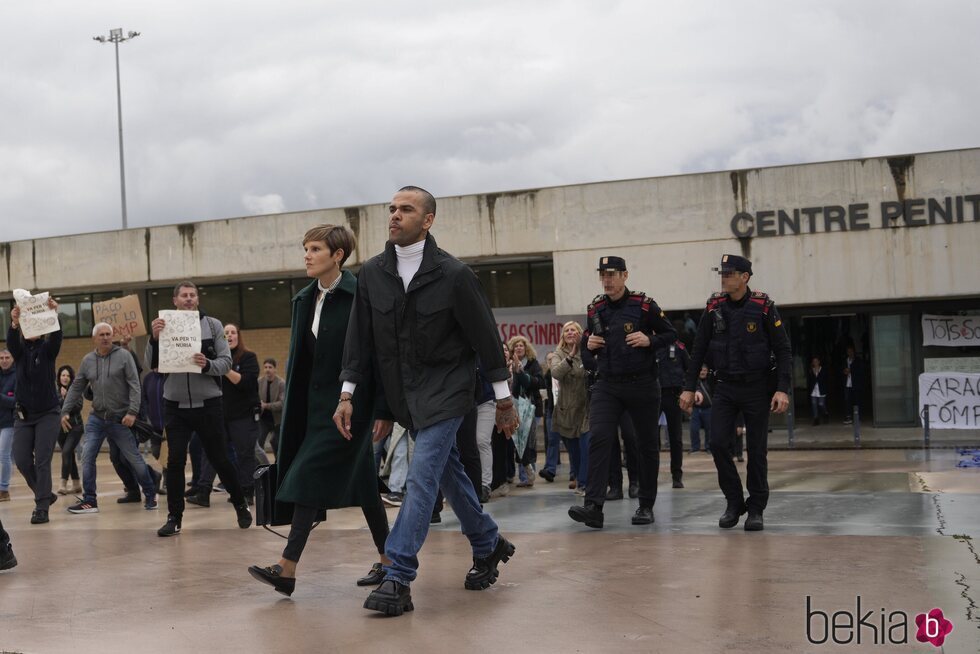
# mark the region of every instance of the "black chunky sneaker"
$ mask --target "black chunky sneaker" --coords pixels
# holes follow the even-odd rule
[[[487,557],[473,557],[473,567],[468,571],[464,581],[465,588],[469,590],[483,590],[495,583],[499,575],[498,564],[507,562],[514,554],[516,550],[515,546],[503,537],[498,535],[497,543],[492,552]]]
[[[414,610],[409,587],[394,580],[384,580],[379,587],[370,593],[363,605],[365,609],[377,611],[391,617],[400,616],[405,612]]]

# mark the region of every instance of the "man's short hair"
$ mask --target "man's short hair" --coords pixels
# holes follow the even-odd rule
[[[341,268],[356,247],[356,236],[348,227],[341,225],[322,224],[310,228],[303,237],[303,246],[312,241],[320,241],[325,243],[330,251],[334,252],[339,249],[343,250],[344,256],[340,263]]]
[[[100,329],[105,327],[110,329],[110,333],[114,331],[111,325],[105,322],[99,322],[93,326],[92,335],[93,339],[95,337]]]
[[[276,359],[272,358],[267,358],[263,361],[263,365],[267,364],[271,364],[273,367],[277,367],[277,363]]]
[[[187,280],[183,280],[185,281],[181,281],[175,285],[173,293],[173,297],[176,298],[180,293],[180,289],[185,287],[192,288],[197,292],[198,288],[194,282]]]
[[[411,191],[417,192],[421,194],[423,198],[423,209],[425,214],[435,214],[437,205],[434,196],[426,190],[420,187],[408,185],[400,188],[398,192]]]

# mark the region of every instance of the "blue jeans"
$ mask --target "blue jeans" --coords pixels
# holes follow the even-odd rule
[[[692,411],[690,429],[691,451],[699,451],[701,447],[700,431],[703,427],[705,434],[705,451],[710,450],[711,435],[710,431],[711,419],[711,408],[695,406]]]
[[[392,563],[385,566],[385,578],[407,585],[416,578],[418,565],[417,555],[426,538],[437,494],[440,488],[460,522],[461,530],[469,539],[474,557],[485,557],[493,551],[498,539],[497,525],[482,509],[471,482],[464,471],[456,444],[456,434],[464,417],[460,416],[441,421],[414,433],[415,443],[414,454],[410,462],[405,499],[386,542],[385,553]]]
[[[12,472],[12,460],[11,456],[14,432],[13,426],[0,429],[0,491],[8,491]]]
[[[546,412],[545,417],[546,449],[546,461],[543,469],[553,474],[555,474],[560,463],[560,449],[561,435],[551,430],[552,421],[552,412]]]
[[[107,421],[91,413],[85,425],[86,436],[82,458],[82,470],[84,501],[97,503],[96,480],[96,459],[103,443],[106,438],[110,439],[119,449],[125,462],[130,466],[147,499],[155,497],[156,491],[149,469],[139,451],[137,440],[130,429],[118,422]],[[183,488],[177,488],[174,492],[180,492]]]

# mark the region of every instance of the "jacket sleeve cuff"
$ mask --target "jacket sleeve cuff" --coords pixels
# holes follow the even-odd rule
[[[356,383],[349,381],[343,381],[341,393],[349,393],[353,395],[357,385]]]
[[[492,383],[495,399],[496,400],[500,400],[505,399],[511,396],[511,392],[505,379],[504,381],[496,381]]]

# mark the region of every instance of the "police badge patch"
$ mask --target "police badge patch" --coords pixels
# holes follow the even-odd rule
[[[624,329],[625,333],[629,334],[633,332],[634,330],[634,324],[630,322],[628,322],[624,324]]]
[[[749,333],[755,333],[757,330],[757,323],[753,321],[750,321],[746,323],[746,328]]]

